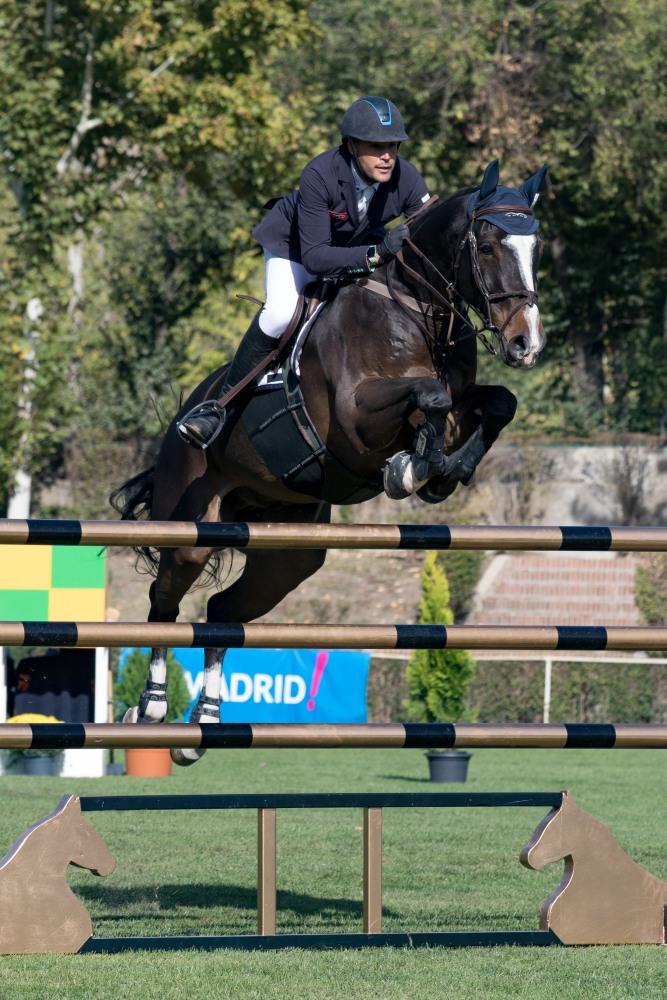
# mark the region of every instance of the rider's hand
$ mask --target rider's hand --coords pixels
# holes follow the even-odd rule
[[[384,238],[378,248],[378,252],[381,259],[385,261],[396,255],[409,237],[410,233],[408,224],[404,223],[386,232]]]

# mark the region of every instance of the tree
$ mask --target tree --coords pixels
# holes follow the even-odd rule
[[[127,709],[138,705],[139,698],[145,687],[151,655],[135,648],[126,658],[119,675],[114,683],[114,694],[115,716],[118,721],[122,719]],[[164,721],[169,722],[181,720],[191,700],[181,665],[176,659],[171,650],[167,652],[167,690],[168,712]]]
[[[81,314],[85,306],[85,253],[90,247],[94,224],[120,215],[133,198],[166,174],[202,191],[220,190],[233,223],[236,203],[258,212],[260,191],[270,182],[281,186],[292,171],[290,154],[299,146],[302,95],[282,93],[275,85],[270,71],[277,54],[303,44],[312,34],[305,0],[200,0],[196,2],[136,0],[6,1],[0,7],[0,118],[2,122],[2,169],[12,200],[2,226],[0,243],[6,247],[1,275],[3,298],[1,350],[8,367],[6,424],[0,427],[0,468],[11,466],[19,439],[26,442],[21,460],[33,471],[45,472],[59,443],[69,438],[77,412]],[[24,318],[27,301],[38,296],[43,311],[37,357],[34,403],[30,421],[16,418],[16,401],[22,383],[21,356],[25,353]],[[224,228],[231,243],[225,248],[230,260],[248,245],[247,229]],[[197,300],[196,289],[189,299],[192,308]]]
[[[407,669],[408,697],[406,703],[406,709],[410,718],[421,722],[454,721],[461,718],[465,708],[465,696],[474,674],[475,662],[466,650],[444,649],[440,650],[416,650],[410,660]],[[422,591],[419,615],[419,624],[452,624],[453,616],[449,603],[449,589],[446,574],[439,561],[437,552],[428,552],[424,562],[421,587]]]

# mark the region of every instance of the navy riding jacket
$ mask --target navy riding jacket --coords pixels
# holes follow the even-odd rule
[[[298,190],[277,199],[264,219],[253,231],[253,235],[264,249],[277,256],[301,263],[311,274],[332,277],[368,273],[366,254],[369,245],[380,239],[382,225],[402,214],[409,215],[418,210],[429,195],[423,177],[409,161],[398,157],[390,179],[379,184],[369,204],[367,216],[360,231],[357,204],[357,194],[351,168],[351,155],[342,144],[317,156],[304,168]]]

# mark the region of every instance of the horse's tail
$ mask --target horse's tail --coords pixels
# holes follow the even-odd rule
[[[109,495],[109,503],[120,515],[122,519],[135,521],[144,520],[150,517],[153,496],[154,480],[154,466],[141,472],[122,484]],[[135,546],[134,550],[148,572],[152,575],[156,575],[159,558],[157,551],[149,546]]]

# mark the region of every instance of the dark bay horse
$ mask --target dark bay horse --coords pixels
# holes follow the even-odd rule
[[[526,370],[534,365],[545,342],[537,304],[536,284],[540,247],[532,214],[547,168],[543,168],[516,190],[500,187],[496,161],[486,169],[482,183],[426,208],[411,223],[411,240],[398,259],[375,271],[372,281],[346,284],[320,314],[300,356],[300,383],[309,419],[326,448],[317,463],[322,484],[304,492],[271,471],[254,446],[242,419],[205,452],[192,449],[178,437],[175,418],[166,432],[155,466],[128,481],[112,495],[112,502],[125,519],[145,515],[158,520],[328,522],[332,503],[357,502],[384,491],[395,499],[416,493],[427,502],[439,502],[472,477],[476,466],[515,412],[516,399],[505,387],[476,385],[477,338],[491,336],[504,363]],[[210,622],[248,622],[263,615],[324,564],[325,550],[248,551],[242,575],[208,601],[207,616]],[[181,600],[200,575],[213,553],[207,548],[160,549],[156,578],[150,589],[150,622],[176,621]],[[153,649],[148,681],[138,707],[129,711],[125,721],[162,721],[166,713],[166,649]],[[204,687],[191,719],[201,722],[218,722],[223,648],[205,651]],[[224,367],[198,386],[179,413],[216,394],[224,377]],[[193,763],[202,751],[173,751],[177,763]],[[471,310],[481,319],[486,335],[468,321]]]

